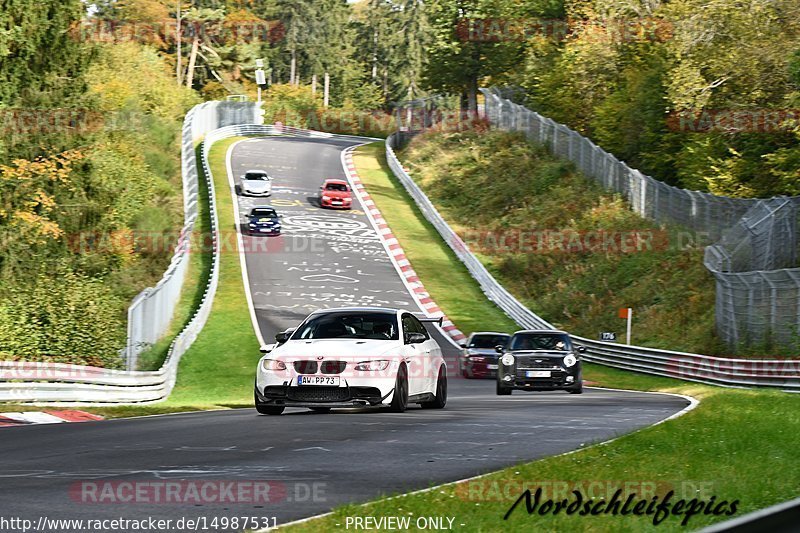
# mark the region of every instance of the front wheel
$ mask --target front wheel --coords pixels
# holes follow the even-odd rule
[[[401,413],[406,410],[408,403],[408,381],[405,366],[401,366],[398,372],[392,400],[390,406],[390,410],[393,412]]]
[[[496,386],[496,394],[499,396],[511,395],[512,393],[512,389],[508,387],[502,386],[500,382],[498,379]]]
[[[439,370],[437,381],[436,395],[433,401],[428,402],[424,402],[421,404],[423,408],[440,409],[444,408],[447,402],[447,379],[444,367],[442,366]]]

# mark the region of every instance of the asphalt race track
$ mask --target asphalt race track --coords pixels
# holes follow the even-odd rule
[[[244,248],[250,288],[259,328],[266,342],[273,342],[274,334],[298,323],[311,311],[321,308],[370,305],[408,309],[416,313],[421,313],[388,256],[379,237],[359,203],[350,211],[317,208],[318,189],[325,179],[346,179],[341,162],[341,151],[360,142],[335,139],[315,139],[291,137],[276,137],[268,139],[252,139],[237,143],[232,151],[230,163],[235,179],[249,169],[265,169],[274,177],[272,196],[268,198],[238,197],[240,222],[245,222],[244,214],[255,205],[271,204],[283,217],[283,234],[278,237],[244,235]],[[430,328],[453,361],[456,353],[454,346],[437,331]]]
[[[523,461],[565,452],[658,422],[684,408],[688,402],[673,396],[589,389],[579,396],[563,392],[515,393],[509,397],[496,397],[492,380],[466,380],[452,377],[447,408],[441,411],[412,408],[402,415],[361,408],[322,414],[289,408],[283,416],[258,416],[253,409],[245,409],[96,422],[18,427],[0,430],[0,514],[35,520],[39,518],[156,518],[171,519],[226,516],[273,517],[280,523],[321,513],[339,505],[469,477]],[[317,189],[324,178],[344,178],[339,153],[353,141],[283,137],[240,141],[232,152],[231,165],[235,176],[250,168],[266,168],[275,178],[272,199],[239,198],[241,207],[270,203],[284,216],[284,237],[245,237],[247,270],[259,328],[268,343],[276,332],[298,323],[312,308],[367,304],[406,308],[419,312],[359,205],[351,212],[323,211],[314,205]],[[170,481],[269,482],[270,502],[88,503],[85,483],[162,483]],[[441,346],[452,357],[455,348],[439,336]],[[497,508],[498,520],[506,509]]]

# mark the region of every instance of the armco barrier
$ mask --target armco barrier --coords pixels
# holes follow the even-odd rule
[[[800,392],[800,360],[761,360],[724,358],[597,341],[580,337],[573,337],[587,350],[583,357],[587,361],[627,370],[721,386],[738,387],[764,386]],[[507,291],[486,269],[459,236],[452,230],[427,197],[405,170],[395,154],[397,134],[393,134],[386,141],[386,156],[388,165],[422,212],[480,285],[485,295],[523,328],[552,328],[551,324],[527,308]]]
[[[260,118],[255,104],[222,102],[208,102],[194,107],[186,116],[183,127],[182,146],[182,163],[185,217],[184,236],[188,236],[198,215],[197,197],[199,186],[208,187],[211,218],[212,252],[212,268],[200,305],[189,322],[173,341],[164,364],[158,371],[125,371],[56,363],[16,362],[0,362],[0,401],[20,403],[39,402],[110,404],[151,402],[166,399],[174,386],[180,359],[192,344],[204,326],[210,313],[218,282],[219,267],[218,228],[215,196],[208,161],[208,152],[215,141],[232,135],[271,132],[272,128],[255,125],[229,126],[237,122],[258,122]],[[180,289],[188,255],[187,239],[182,239],[164,279],[154,289],[148,289],[134,300],[130,314],[134,321],[129,330],[133,340],[129,339],[129,346],[141,347],[165,332]],[[204,135],[202,163],[207,181],[201,185],[198,176],[194,142]]]

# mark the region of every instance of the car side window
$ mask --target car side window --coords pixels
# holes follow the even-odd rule
[[[430,338],[429,334],[421,322],[417,318],[412,315],[408,314],[404,314],[402,318],[403,328],[405,333],[420,333],[425,335],[426,340]]]
[[[411,333],[415,331],[414,327],[411,321],[411,316],[406,314],[402,315],[402,321],[403,331],[404,337]]]
[[[429,339],[430,337],[425,327],[417,318],[412,315],[410,317],[411,321],[416,329],[417,332],[424,334],[426,339]]]

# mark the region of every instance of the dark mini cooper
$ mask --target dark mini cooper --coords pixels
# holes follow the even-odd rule
[[[247,216],[247,220],[245,228],[245,232],[252,235],[279,235],[281,232],[281,224],[280,217],[272,206],[256,206],[251,209]]]
[[[469,337],[466,342],[460,345],[462,349],[459,359],[459,367],[463,378],[495,378],[498,366],[498,354],[495,348],[499,345],[505,345],[511,336],[505,333],[489,332],[474,332]]]
[[[497,395],[510,395],[514,389],[523,390],[564,390],[574,394],[582,394],[582,374],[579,354],[583,352],[585,348],[574,346],[570,337],[567,333],[557,330],[527,330],[516,332],[505,346],[497,346],[498,355]]]

